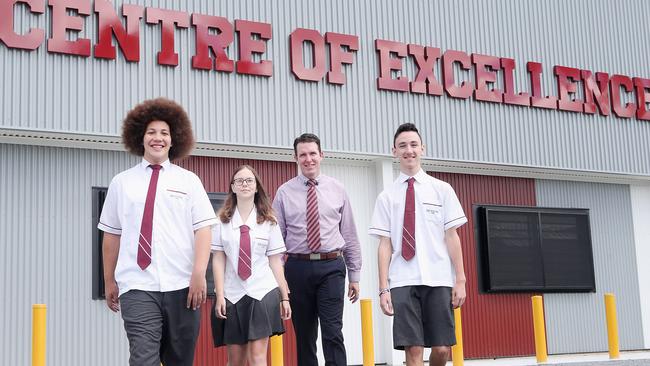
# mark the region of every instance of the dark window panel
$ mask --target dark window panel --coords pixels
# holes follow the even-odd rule
[[[476,224],[479,283],[481,292],[516,292],[520,291],[553,292],[576,292],[595,291],[595,281],[589,221],[589,211],[585,209],[573,209],[483,205],[475,205],[474,210]]]

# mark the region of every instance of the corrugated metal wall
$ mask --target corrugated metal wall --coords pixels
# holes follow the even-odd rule
[[[0,349],[3,365],[31,365],[31,305],[35,303],[47,303],[47,365],[125,365],[128,360],[128,347],[120,316],[109,311],[103,301],[91,301],[92,216],[91,186],[107,186],[114,174],[135,164],[139,160],[125,153],[0,144],[0,261],[0,282],[2,289],[0,323],[2,338]]]
[[[643,331],[638,284],[636,256],[629,186],[622,185],[536,180],[538,206],[584,208],[590,209],[590,221],[596,283],[596,293],[576,294],[545,294],[544,299],[548,349],[549,353],[588,352],[607,351],[607,335],[603,294],[610,292],[616,295],[620,344],[621,350],[643,349]]]
[[[462,308],[464,352],[466,358],[477,358],[528,355],[534,354],[534,341],[530,293],[508,294],[480,294],[478,288],[477,259],[474,227],[475,221],[472,210],[473,204],[494,204],[535,206],[535,182],[530,179],[428,172],[431,175],[451,184],[458,196],[469,222],[459,229],[462,245],[466,278],[467,302]]]
[[[160,43],[160,26],[141,24],[141,62],[128,64],[118,52],[117,60],[101,60],[46,53],[45,43],[36,52],[21,51],[0,46],[0,86],[0,128],[12,128],[117,135],[125,112],[140,100],[163,95],[183,103],[195,123],[199,141],[245,145],[290,146],[292,137],[304,131],[314,131],[323,138],[325,150],[388,154],[391,135],[399,121],[413,121],[420,126],[433,158],[650,175],[650,123],[646,122],[455,99],[376,90],[377,63],[374,39],[385,39],[516,59],[515,81],[519,90],[529,90],[525,62],[534,60],[543,64],[542,86],[545,93],[558,94],[552,66],[560,65],[648,78],[647,57],[650,52],[650,36],[646,30],[650,1],[634,0],[621,2],[599,1],[448,1],[416,0],[402,3],[386,0],[344,1],[218,1],[204,0],[182,1],[153,0],[144,2],[148,6],[241,19],[272,23],[273,35],[264,57],[273,60],[274,75],[270,78],[192,70],[191,63],[195,43],[193,29],[176,30],[176,49],[180,56],[179,67],[162,67],[155,62]],[[297,27],[359,35],[360,47],[352,65],[344,67],[348,83],[343,86],[297,81],[290,71],[288,36]],[[49,36],[51,10],[47,7],[44,15],[30,15],[22,4],[16,7],[15,29],[43,28]],[[94,14],[85,18],[83,36],[96,41],[97,20]],[[405,72],[412,80],[416,74],[412,60],[404,61]],[[235,44],[227,52],[233,59],[237,54]],[[464,71],[458,76],[473,80],[474,76]],[[118,10],[124,2],[115,0]]]

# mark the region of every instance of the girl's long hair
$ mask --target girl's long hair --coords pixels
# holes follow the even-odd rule
[[[257,172],[254,168],[248,165],[240,165],[233,173],[230,180],[228,195],[223,205],[218,212],[218,216],[222,223],[229,223],[231,220],[237,205],[237,197],[232,188],[234,176],[242,170],[247,168],[254,175],[256,184],[256,192],[254,196],[254,203],[257,213],[257,223],[261,224],[267,221],[271,222],[273,224],[278,224],[272,208],[271,203]]]

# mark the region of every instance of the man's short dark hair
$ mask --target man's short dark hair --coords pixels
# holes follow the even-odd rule
[[[147,100],[137,105],[128,113],[123,122],[122,133],[122,139],[127,151],[138,156],[144,156],[143,138],[149,123],[153,121],[164,121],[169,125],[171,137],[172,145],[169,151],[169,159],[173,160],[185,157],[189,154],[194,146],[194,138],[190,120],[182,107],[174,101],[164,98],[158,98]]]
[[[323,151],[321,151],[321,146],[319,137],[314,134],[310,133],[304,133],[298,137],[294,140],[293,146],[294,150],[294,155],[298,156],[297,155],[297,145],[300,143],[306,143],[313,142],[317,144],[319,153]]]
[[[399,126],[394,135],[394,148],[396,140],[401,133],[406,132],[412,131],[417,133],[422,143],[422,139],[420,134],[416,126],[412,123],[404,123]]]

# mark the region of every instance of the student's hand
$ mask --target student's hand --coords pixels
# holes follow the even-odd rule
[[[207,285],[206,281],[205,276],[197,272],[193,272],[190,283],[186,307],[195,310],[199,308],[201,304],[206,302],[207,297]]]
[[[290,302],[288,301],[281,301],[280,305],[281,309],[281,317],[283,320],[287,320],[291,318],[292,311],[291,310]]]
[[[359,283],[357,282],[351,282],[349,283],[348,296],[349,299],[352,303],[356,302],[359,298],[360,292],[359,287]]]
[[[114,312],[119,311],[119,297],[118,299],[119,290],[116,281],[105,281],[105,295],[106,301],[108,308]]]
[[[393,316],[394,312],[393,309],[391,292],[387,292],[380,295],[380,306],[384,314],[389,316]]]
[[[454,309],[459,307],[463,305],[465,301],[466,297],[465,282],[463,282],[457,281],[452,289],[452,306]]]
[[[216,297],[215,314],[217,318],[226,319],[226,301],[224,296],[223,295],[219,296],[219,295]]]

